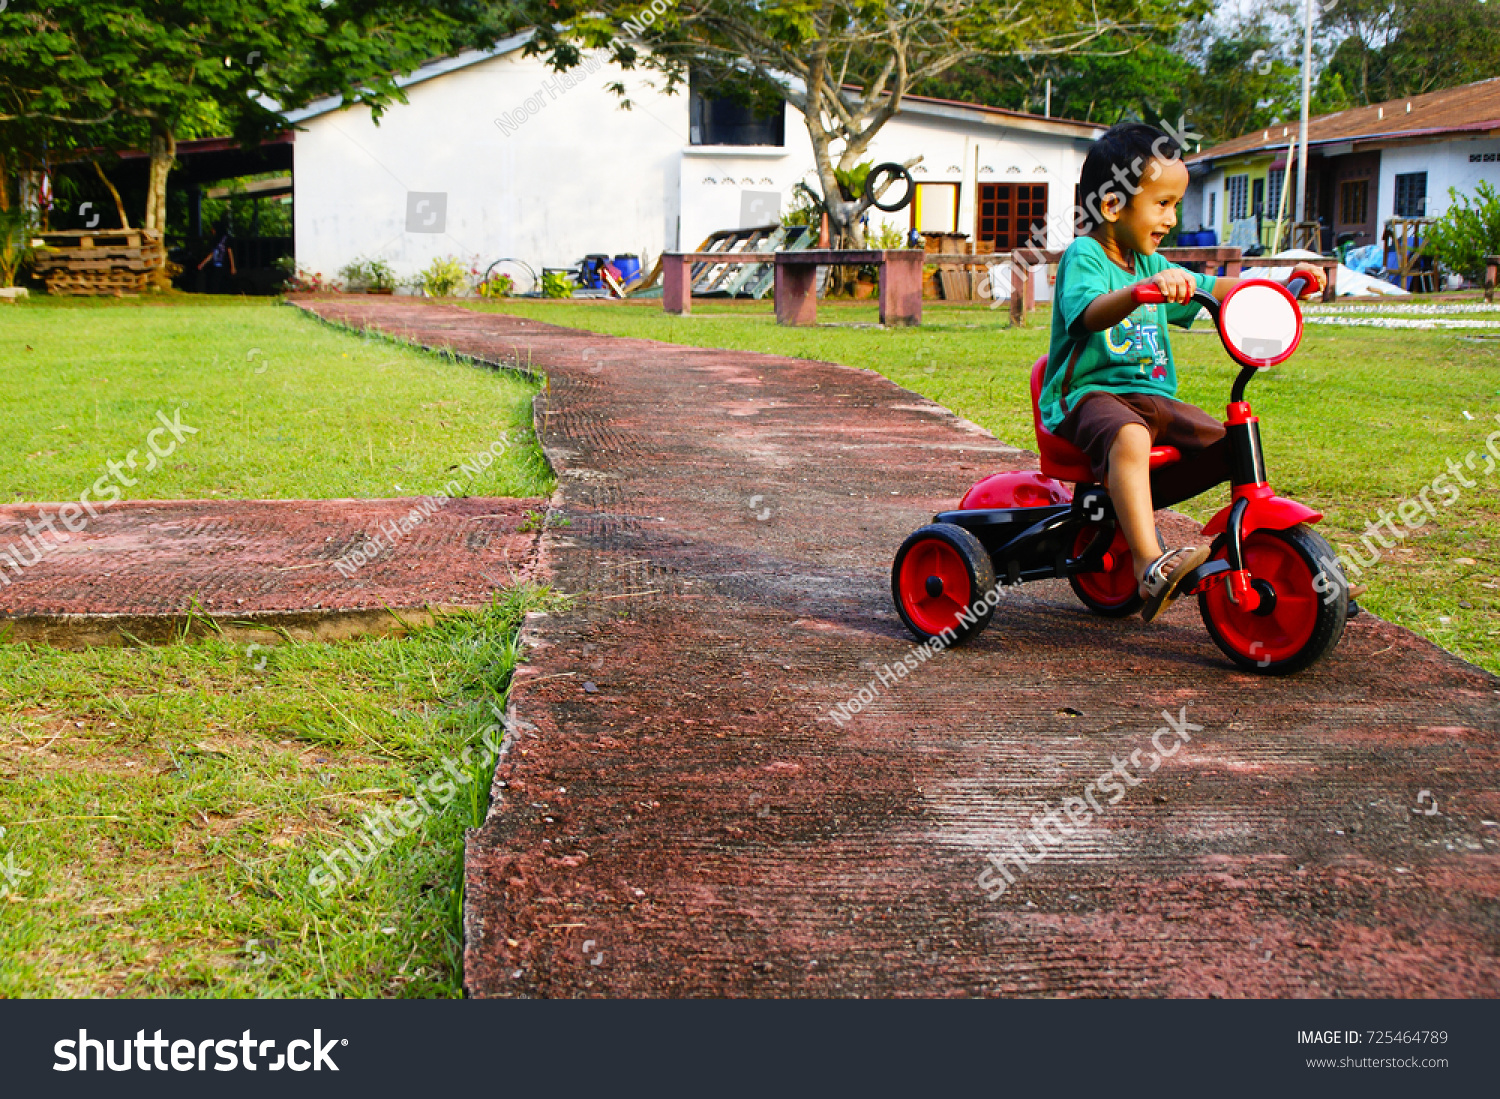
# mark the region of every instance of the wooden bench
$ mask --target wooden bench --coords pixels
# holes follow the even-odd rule
[[[904,326],[921,324],[921,275],[925,254],[919,250],[851,250],[811,249],[770,253],[718,253],[714,252],[664,253],[662,258],[663,306],[666,312],[685,316],[691,312],[692,267],[702,263],[715,264],[774,263],[776,316],[778,323],[791,326],[816,325],[816,268],[829,265],[877,266],[880,273],[879,303],[881,323]]]
[[[1486,267],[1484,282],[1486,303],[1493,303],[1497,276],[1500,271],[1500,255],[1493,255],[1485,257]]]
[[[775,306],[777,322],[791,327],[817,324],[816,272],[819,266],[835,265],[848,266],[875,265],[879,270],[879,315],[882,324],[896,326],[915,326],[920,324],[922,311],[922,271],[927,255],[919,249],[866,250],[811,249],[802,251],[778,252],[775,257]]]
[[[691,304],[694,266],[703,263],[711,265],[764,264],[774,262],[775,253],[740,252],[690,252],[686,253],[666,252],[661,257],[661,274],[663,290],[663,304],[666,312],[684,316],[691,312]]]

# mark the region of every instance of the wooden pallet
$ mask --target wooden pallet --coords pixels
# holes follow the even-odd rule
[[[154,229],[48,231],[39,235],[41,245],[33,265],[35,272],[45,283],[49,294],[72,295],[107,295],[142,292],[150,285],[153,274],[166,266],[167,259],[160,232]]]

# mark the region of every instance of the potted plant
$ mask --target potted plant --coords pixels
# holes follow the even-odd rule
[[[450,256],[433,259],[432,263],[411,281],[412,285],[421,289],[427,297],[438,298],[456,296],[466,289],[469,279],[467,269],[459,259]]]
[[[393,294],[398,281],[394,270],[388,262],[382,259],[376,259],[368,262],[365,267],[367,279],[366,286],[366,293],[388,295]]]
[[[35,252],[32,236],[35,226],[29,211],[18,206],[0,212],[0,287],[10,292],[2,296],[13,299],[27,294],[25,289],[15,289],[15,279],[21,268],[33,259]]]

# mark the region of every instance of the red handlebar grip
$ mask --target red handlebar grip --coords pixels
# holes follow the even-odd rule
[[[1150,283],[1142,283],[1132,286],[1132,296],[1135,303],[1140,305],[1149,304],[1160,304],[1165,302],[1166,298],[1158,287]]]

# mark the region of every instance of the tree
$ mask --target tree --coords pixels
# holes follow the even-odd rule
[[[1020,55],[983,59],[960,66],[913,89],[918,93],[1036,113],[1045,110],[1047,82],[1051,82],[1051,114],[1055,117],[1110,124],[1125,118],[1163,117],[1175,120],[1187,110],[1185,91],[1198,73],[1189,62],[1170,49],[1174,31],[1143,36],[1135,42],[1114,34],[1103,36],[1088,49],[1071,54],[1034,57]]]
[[[1327,38],[1337,41],[1322,77],[1337,77],[1355,104],[1361,106],[1487,79],[1500,71],[1500,5],[1489,0],[1344,0],[1323,15],[1320,25]]]
[[[856,171],[875,136],[898,110],[904,97],[959,65],[981,58],[1024,54],[1035,60],[1084,50],[1107,35],[1133,35],[1180,18],[1178,0],[995,0],[692,0],[587,4],[579,0],[563,16],[558,0],[547,8],[559,12],[563,26],[541,26],[531,49],[549,53],[560,68],[577,63],[579,47],[609,47],[619,64],[661,73],[669,90],[680,84],[690,65],[720,91],[752,102],[783,101],[801,114],[813,147],[816,168],[830,222],[841,240],[862,244],[860,217],[869,204],[863,195],[845,196],[838,179]],[[621,39],[620,26],[629,26],[634,40]]]
[[[285,128],[285,111],[327,94],[370,107],[377,113],[403,95],[394,80],[428,60],[470,44],[488,44],[514,25],[515,10],[472,0],[265,0],[90,0],[86,3],[18,5],[0,13],[0,125],[11,150],[34,156],[38,148],[90,146],[114,149],[148,147],[151,161],[143,227],[164,229],[167,177],[183,132],[231,132],[247,143]]]

